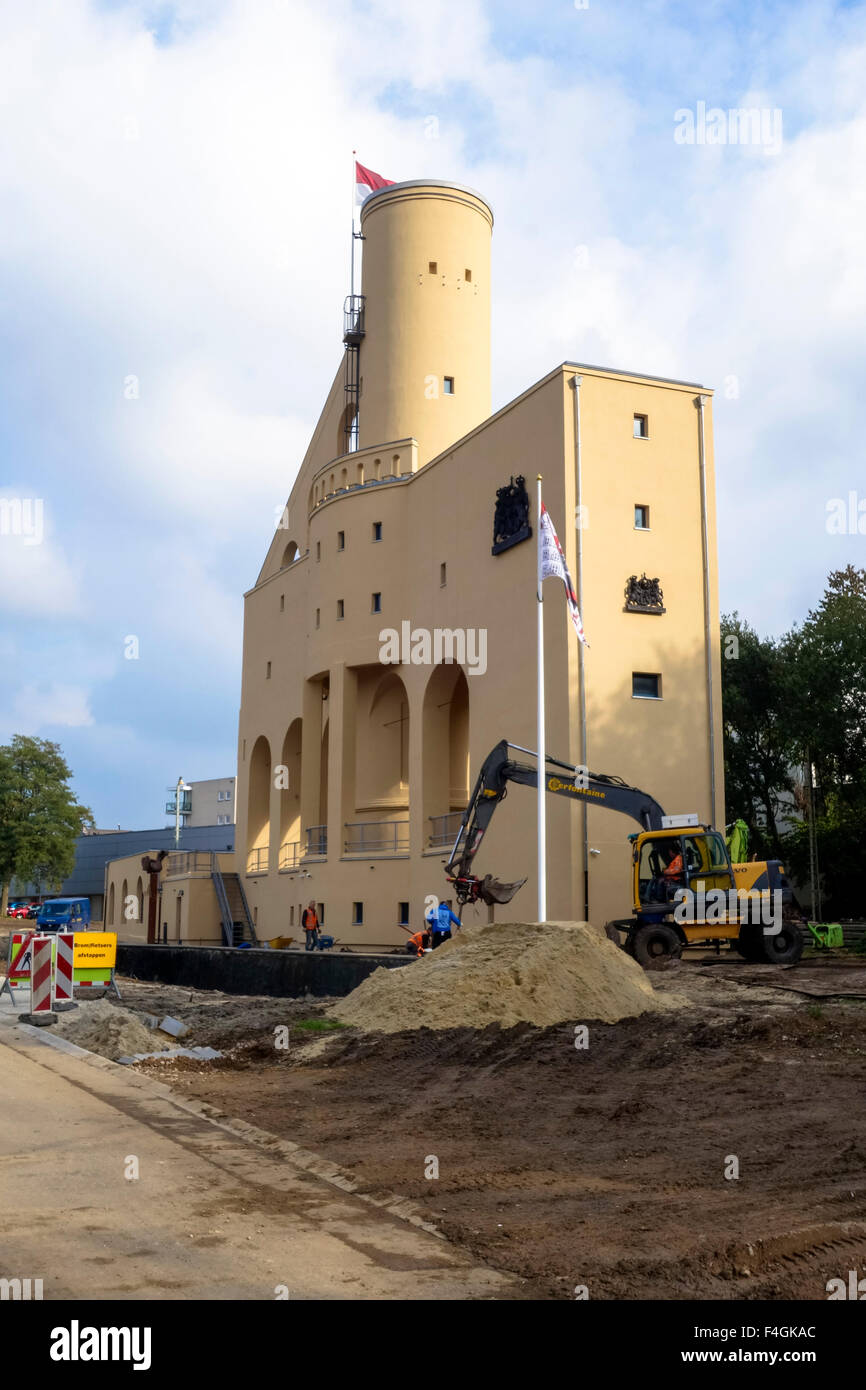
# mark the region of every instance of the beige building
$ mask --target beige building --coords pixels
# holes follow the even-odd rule
[[[574,576],[582,572],[582,610],[589,642],[581,691],[579,650],[558,582],[545,583],[547,752],[644,787],[670,812],[695,811],[706,821],[723,822],[714,492],[710,393],[698,385],[605,367],[564,362],[491,416],[490,381],[490,208],[480,194],[428,179],[390,186],[368,198],[362,209],[363,293],[345,308],[345,351],[260,573],[246,599],[237,783],[237,864],[260,939],[298,930],[301,905],[312,899],[321,905],[325,928],[346,945],[402,943],[401,923],[419,929],[428,895],[450,898],[442,866],[481,762],[499,739],[536,747],[536,474]],[[552,797],[548,799],[548,914],[553,920],[582,917],[587,860],[590,917],[598,922],[630,912],[630,820],[590,808],[585,843],[581,808]],[[493,819],[475,870],[529,881],[498,919],[533,918],[536,904],[535,793],[515,786]],[[532,537],[493,547],[497,490],[525,477]],[[455,663],[436,651],[435,630],[456,633]],[[396,657],[389,629],[405,644]]]
[[[245,915],[235,876],[235,855],[230,852],[204,851],[180,851],[167,854],[155,883],[157,894],[153,942],[175,945],[231,945],[232,919],[242,928]],[[110,861],[106,866],[104,929],[117,933],[119,943],[147,944],[151,902],[151,876],[142,866],[144,856],[155,860],[157,852],[151,851]],[[237,943],[250,936],[241,929],[234,932]]]

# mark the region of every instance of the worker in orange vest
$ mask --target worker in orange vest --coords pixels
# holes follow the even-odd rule
[[[310,901],[302,916],[302,924],[305,934],[305,950],[310,951],[315,950],[317,946],[319,933],[319,923],[316,908],[315,901]]]
[[[407,944],[407,950],[410,954],[414,951],[416,957],[421,957],[430,946],[430,932],[422,930],[409,937]]]

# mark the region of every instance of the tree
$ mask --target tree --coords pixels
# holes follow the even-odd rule
[[[78,802],[68,784],[71,773],[58,745],[46,740],[16,735],[9,745],[0,747],[0,881],[2,888],[0,907],[5,914],[10,882],[13,876],[25,881],[43,882],[55,886],[72,871],[76,840],[84,825],[92,822],[91,812]]]
[[[724,752],[726,788],[726,819],[730,822],[741,816],[749,828],[751,845],[760,854],[781,858],[782,840],[778,826],[779,818],[791,810],[793,743],[787,712],[790,678],[782,646],[772,639],[760,638],[753,628],[736,613],[721,617]]]

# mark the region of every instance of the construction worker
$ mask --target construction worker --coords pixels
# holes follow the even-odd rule
[[[302,924],[305,934],[305,950],[311,951],[316,949],[319,937],[319,922],[317,914],[315,901],[311,900],[302,915]]]
[[[407,953],[421,957],[430,947],[430,941],[431,939],[429,931],[419,931],[410,937],[406,945]]]
[[[434,949],[452,937],[451,926],[452,922],[458,928],[462,925],[459,918],[455,916],[447,904],[440,901],[437,907],[431,907],[425,915],[425,921],[428,923],[432,939],[432,948]]]

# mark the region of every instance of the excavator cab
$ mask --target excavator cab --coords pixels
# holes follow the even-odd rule
[[[736,886],[724,839],[719,832],[700,827],[687,834],[675,829],[639,834],[633,838],[634,888],[633,909],[637,917],[646,920],[657,920],[670,913],[678,889],[688,888],[694,891],[727,890]]]

